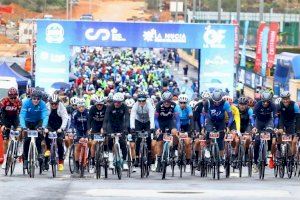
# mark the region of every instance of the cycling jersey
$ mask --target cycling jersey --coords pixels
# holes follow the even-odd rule
[[[192,110],[192,108],[188,105],[187,104],[186,108],[182,109],[182,108],[179,109],[180,123],[182,125],[186,125],[190,124],[190,116],[192,116],[193,115]]]
[[[42,121],[42,127],[45,128],[47,127],[49,114],[47,108],[47,107],[44,101],[40,100],[38,105],[35,106],[32,102],[32,100],[30,99],[26,99],[23,104],[21,110],[19,117],[20,121],[20,125],[22,128],[26,128],[26,122],[33,123],[35,123],[39,121]]]
[[[209,101],[207,105],[203,107],[205,108],[200,120],[202,125],[203,124],[204,124],[206,119],[210,120],[211,122],[216,123],[225,122],[225,113],[226,111],[229,117],[228,123],[228,127],[230,127],[233,121],[233,117],[230,105],[227,101],[223,101],[218,105],[214,105],[212,101]]]
[[[88,111],[86,108],[83,112],[75,111],[73,116],[72,121],[71,127],[75,128],[77,135],[77,136],[82,137],[86,135],[87,133],[88,128],[87,124],[88,120]]]
[[[17,126],[18,120],[19,119],[18,115],[20,111],[22,103],[19,99],[16,99],[15,102],[12,103],[9,99],[8,97],[4,98],[0,101],[0,120],[6,127],[10,128],[10,126]]]
[[[263,101],[259,101],[255,106],[254,108],[254,112],[256,119],[262,122],[267,122],[276,118],[275,113],[276,115],[276,108],[273,102],[270,102],[267,108],[263,106]]]
[[[88,129],[92,129],[91,130],[93,133],[98,132],[100,132],[100,130],[102,127],[105,115],[106,110],[106,106],[104,104],[101,110],[99,110],[95,105],[90,108],[88,120]]]
[[[201,101],[195,105],[193,109],[193,121],[195,122],[194,125],[197,123],[199,129],[201,129],[201,125],[200,121],[201,115],[203,111],[204,105],[204,103],[205,102]],[[197,127],[194,127],[195,131],[197,129],[198,131]]]
[[[115,104],[113,102],[112,104],[108,106],[106,110],[104,119],[103,128],[106,133],[111,133],[128,131],[130,121],[129,117],[129,113],[128,108],[125,104],[122,103],[121,107],[117,108],[113,105]]]
[[[279,121],[279,128],[282,129],[285,127],[286,129],[287,134],[293,134],[297,131],[299,134],[300,132],[300,128],[299,130],[300,124],[300,110],[298,104],[293,101],[291,101],[289,105],[287,107],[281,102],[278,107]],[[296,131],[295,129],[296,127]]]
[[[131,110],[130,117],[130,127],[131,129],[135,129],[135,120],[140,121],[138,122],[145,123],[150,122],[150,129],[154,129],[155,128],[154,119],[154,115],[155,111],[153,106],[150,101],[147,100],[145,105],[144,106],[140,106],[138,101],[133,106]]]
[[[66,129],[69,117],[66,109],[63,103],[61,102],[59,102],[57,109],[51,109],[50,107],[50,103],[47,103],[47,106],[49,110],[49,115],[48,126],[52,128],[53,130],[57,130],[60,129],[64,130]]]
[[[246,131],[248,131],[247,128],[250,124],[253,128],[254,124],[253,112],[252,108],[248,108],[244,111],[242,111],[239,109],[241,124],[241,128],[240,130],[243,134]]]
[[[233,104],[229,107],[231,107],[231,109],[233,116],[234,120],[233,122],[234,126],[233,126],[236,131],[240,132],[240,116],[239,109]],[[229,118],[227,112],[225,114],[226,118],[225,122],[226,121],[227,124],[229,122]]]
[[[174,120],[175,117],[176,123],[176,127],[178,131],[180,128],[180,121],[179,114],[180,112],[179,107],[176,103],[172,102],[171,103],[170,107],[166,107],[165,108],[163,100],[156,105],[155,122],[155,124],[156,128],[160,128],[160,123],[168,123]]]

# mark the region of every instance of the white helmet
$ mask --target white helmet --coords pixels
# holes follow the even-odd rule
[[[77,105],[78,107],[82,107],[81,106],[85,107],[86,106],[85,99],[80,98],[79,100],[78,98]]]
[[[210,99],[211,95],[208,91],[204,91],[201,96],[203,100],[204,99]]]
[[[119,92],[117,93],[115,93],[113,97],[113,101],[123,102],[124,100],[124,94]]]
[[[125,103],[129,108],[132,108],[135,103],[134,99],[130,98],[131,99],[127,99],[126,98]]]
[[[53,93],[49,99],[49,102],[52,103],[58,103],[59,101],[59,96],[58,95],[54,93],[54,95]]]
[[[188,98],[186,94],[180,94],[178,97],[178,102],[182,102],[187,103],[188,102]]]
[[[106,103],[105,102],[105,101],[104,97],[102,97],[96,96],[94,99],[95,105],[102,104]]]
[[[77,105],[78,98],[76,97],[72,97],[70,101],[71,105]]]
[[[199,101],[192,100],[191,102],[190,100],[189,106],[192,108],[196,107],[195,106],[198,102]]]

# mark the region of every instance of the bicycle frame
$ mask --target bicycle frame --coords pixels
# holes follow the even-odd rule
[[[18,131],[14,131],[12,126],[12,128],[10,130],[10,139],[7,150],[6,155],[7,156],[6,158],[5,175],[7,175],[10,168],[11,172],[11,176],[12,175],[15,167],[16,160],[18,156],[18,149],[19,143],[18,139],[20,135],[20,132]]]
[[[114,140],[113,152],[114,158],[114,165],[118,175],[118,178],[121,179],[122,173],[123,163],[123,159],[121,150],[120,146],[119,139],[122,135],[121,133],[115,133],[111,134],[111,136]]]

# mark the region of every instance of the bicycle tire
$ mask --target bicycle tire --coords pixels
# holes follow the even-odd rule
[[[95,149],[96,153],[95,157],[96,167],[95,165],[96,171],[96,178],[99,179],[100,179],[101,175],[101,161],[102,163],[101,154],[102,154],[101,147],[99,143],[97,143]]]
[[[248,177],[252,177],[252,171],[253,173],[252,169],[254,160],[254,149],[252,143],[249,147],[248,152]]]
[[[127,163],[128,167],[127,176],[128,177],[130,178],[131,177],[132,167],[132,157],[130,151],[131,151],[130,147],[131,148],[129,144],[127,152]]]
[[[105,178],[108,178],[108,162],[106,158],[104,161],[104,172]]]
[[[35,148],[33,147],[36,147],[32,144],[30,144],[30,149],[29,160],[28,158],[29,165],[28,170],[29,168],[29,174],[30,178],[34,178],[35,174]]]
[[[80,165],[80,178],[83,178],[84,176],[84,168],[85,168],[82,162]]]
[[[166,173],[167,165],[168,155],[169,147],[167,141],[165,144],[164,142],[163,151],[162,162],[161,160],[162,164],[162,173],[163,171],[162,175],[162,179],[165,179],[166,177]]]
[[[219,148],[217,144],[215,144],[215,153],[216,167],[216,172],[217,178],[219,181],[220,177],[220,161],[219,152]]]
[[[55,144],[52,144],[51,148],[50,157],[51,162],[52,174],[53,178],[55,178],[57,173],[57,169],[56,156],[56,148]]]
[[[225,149],[226,147],[225,154],[225,160],[226,158],[225,163],[225,174],[226,178],[229,178],[230,176],[230,161],[231,155],[230,144],[229,146],[228,142],[224,143],[226,144]]]
[[[140,147],[140,167],[141,175],[140,173],[142,179],[143,177],[144,179],[145,174],[144,161],[144,146],[143,142],[141,142]]]
[[[239,176],[241,179],[242,175],[243,161],[243,160],[244,154],[243,156],[244,152],[243,154],[244,150],[243,152],[243,147],[240,143],[239,145],[238,156],[238,162]]]
[[[115,144],[114,147],[115,157],[116,161],[115,163],[116,167],[115,165],[117,175],[119,180],[121,180],[122,176],[122,168],[121,164],[122,166],[121,156],[119,151],[119,147],[120,148],[118,144]]]
[[[280,163],[279,168],[279,176],[280,178],[284,178],[285,172],[285,161],[282,160]]]
[[[69,169],[71,174],[73,174],[75,171],[76,164],[75,159],[74,153],[75,151],[75,146],[73,143],[70,147],[69,154]]]
[[[19,143],[17,140],[14,147],[13,155],[14,155],[13,161],[11,167],[11,171],[10,169],[11,173],[10,175],[12,176],[13,173],[15,168],[18,157],[18,149]]]
[[[172,149],[172,151],[170,151],[170,158],[171,170],[171,174],[173,178],[175,174],[175,164],[176,166],[175,159],[175,152],[173,151],[176,151]]]
[[[14,141],[12,141],[9,143],[9,147],[7,148],[6,159],[5,172],[5,176],[7,176],[12,164],[14,158],[12,157],[14,156],[13,152],[14,144],[13,145]]]

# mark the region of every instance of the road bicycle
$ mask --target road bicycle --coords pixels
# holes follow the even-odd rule
[[[57,169],[58,157],[57,138],[57,132],[53,131],[55,132],[50,132],[48,133],[48,137],[51,141],[50,152],[50,158],[49,162],[51,166],[52,171],[52,175],[54,179],[55,178],[57,174]]]
[[[210,156],[211,154],[210,163],[210,167],[211,165],[213,179],[217,178],[219,181],[220,177],[220,169],[221,161],[219,147],[217,141],[217,140],[220,136],[219,132],[210,132],[209,134],[209,138],[212,140],[210,146]]]
[[[265,175],[265,166],[267,166],[267,147],[268,149],[267,143],[271,138],[271,134],[267,132],[261,132],[260,135],[261,142],[260,143],[259,151],[258,164],[259,177],[262,181],[264,179]]]
[[[231,133],[226,133],[225,136],[224,140],[225,142],[225,149],[224,153],[225,161],[224,163],[225,173],[226,178],[229,178],[230,176],[231,166],[234,161],[232,157],[233,153],[232,143],[233,139],[233,134]]]
[[[164,134],[163,132],[163,143],[164,141],[163,148],[162,157],[161,161],[162,171],[162,179],[165,179],[166,177],[167,166],[170,164],[171,164],[172,174],[173,177],[174,175],[174,170],[175,164],[174,157],[176,156],[172,154],[175,154],[173,150],[171,150],[171,145],[173,141],[173,137],[170,130],[166,129],[165,132]]]
[[[119,140],[120,137],[122,137],[122,133],[112,133],[111,136],[113,139],[113,144],[114,142],[113,149],[113,155],[114,159],[113,162],[115,169],[115,173],[116,171],[119,180],[121,180],[122,176],[123,163],[123,159],[121,150]]]
[[[149,136],[148,132],[144,131],[140,131],[136,133],[139,139],[140,138],[141,140],[139,154],[139,159],[141,175],[141,178],[147,177],[149,176],[150,168],[150,159],[149,152],[148,148],[147,143],[146,141]]]
[[[104,136],[99,133],[94,133],[94,141],[96,141],[95,150],[95,162],[96,174],[96,178],[99,179],[101,178],[101,173],[103,167],[104,170],[104,175],[106,179],[108,176],[108,152],[105,152],[104,147],[105,136]]]
[[[186,157],[185,144],[185,140],[188,139],[188,133],[186,132],[180,132],[179,135],[178,153],[178,162],[177,160],[178,164],[180,173],[180,178],[182,178],[183,169],[184,170],[185,170],[187,162]]]

